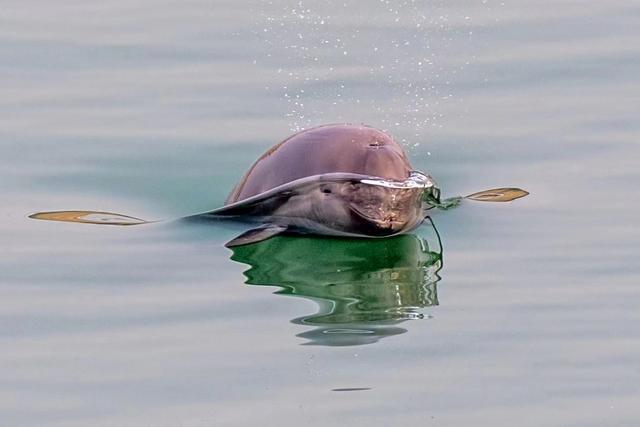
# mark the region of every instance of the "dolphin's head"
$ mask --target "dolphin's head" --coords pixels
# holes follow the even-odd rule
[[[427,196],[439,197],[439,190],[431,177],[420,172],[411,171],[408,179],[401,181],[378,179],[365,179],[356,184],[352,184],[348,190],[346,197],[349,203],[349,208],[354,218],[354,224],[373,236],[388,236],[411,230],[420,224],[424,218],[424,201]]]
[[[385,237],[408,231],[418,226],[424,220],[424,205],[425,193],[437,195],[437,189],[431,177],[418,172],[412,172],[406,181],[396,181],[373,177],[363,177],[359,179],[341,180],[324,180],[315,184],[299,195],[291,198],[277,215],[300,218],[299,227],[324,234],[345,235],[355,235],[373,237]]]

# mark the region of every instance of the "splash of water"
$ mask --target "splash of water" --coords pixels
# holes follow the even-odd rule
[[[400,129],[411,129],[411,140],[415,145],[432,127],[442,127],[442,105],[451,101],[454,96],[452,88],[456,75],[468,65],[469,61],[445,61],[453,36],[471,37],[472,17],[461,11],[455,16],[445,13],[444,1],[424,1],[412,0],[396,1],[328,0],[323,2],[263,0],[254,32],[265,43],[264,56],[255,60],[274,73],[273,82],[266,90],[276,91],[286,105],[286,115],[292,131],[298,131],[322,123],[361,120],[374,124],[394,133]]]

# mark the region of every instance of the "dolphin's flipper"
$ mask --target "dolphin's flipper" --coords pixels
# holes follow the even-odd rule
[[[29,218],[43,220],[69,222],[80,223],[104,225],[115,225],[124,226],[145,224],[150,222],[141,219],[125,215],[113,213],[96,211],[55,211],[51,212],[42,212],[29,215]]]
[[[225,244],[225,246],[229,248],[255,243],[266,240],[279,234],[285,231],[287,227],[271,224],[266,224],[266,225],[256,228],[247,231],[238,236]]]

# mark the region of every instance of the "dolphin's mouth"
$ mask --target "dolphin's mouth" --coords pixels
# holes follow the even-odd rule
[[[400,233],[407,227],[407,220],[397,220],[389,218],[377,218],[363,211],[352,206],[350,209],[358,225],[359,234],[382,237],[389,236]]]
[[[392,213],[388,213],[385,215],[376,215],[354,206],[349,207],[353,213],[382,231],[399,231],[406,225],[407,221],[405,220],[397,219],[400,214]]]

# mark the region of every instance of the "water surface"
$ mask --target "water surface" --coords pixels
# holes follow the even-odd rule
[[[64,2],[5,2],[0,13],[0,194],[0,300],[0,417],[3,425],[118,426],[161,425],[415,425],[636,426],[639,415],[640,353],[637,227],[640,83],[640,8],[629,1],[409,2],[398,5],[358,1],[306,4],[312,25],[296,24],[289,12],[298,2],[112,1],[104,4],[68,0]],[[42,210],[85,209],[119,212],[146,219],[170,219],[218,207],[242,172],[267,148],[298,127],[340,121],[363,122],[389,130],[405,144],[414,166],[435,176],[446,195],[467,194],[488,188],[518,185],[532,194],[512,204],[471,203],[433,216],[440,243],[428,226],[415,235],[369,245],[351,241],[280,238],[233,252],[222,245],[243,229],[164,222],[130,228],[31,221],[26,215]],[[299,33],[308,42],[306,51],[292,50]],[[331,44],[321,44],[313,29],[321,25]]]

